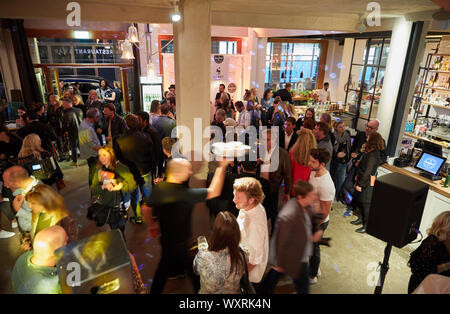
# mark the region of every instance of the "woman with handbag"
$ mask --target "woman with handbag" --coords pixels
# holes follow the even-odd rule
[[[362,224],[363,226],[355,230],[357,233],[365,233],[368,220],[370,205],[372,197],[375,176],[378,168],[382,161],[379,153],[384,149],[384,143],[383,139],[379,133],[375,132],[367,136],[367,140],[365,145],[364,152],[357,166],[355,182],[355,202],[360,211],[361,216],[355,221],[351,222],[352,224],[357,225]]]
[[[98,172],[94,177],[90,188],[92,196],[97,199],[97,211],[102,211],[101,214],[95,213],[93,218],[102,218],[97,220],[97,225],[108,224],[113,229],[119,228],[124,236],[127,214],[127,210],[130,203],[131,194],[137,187],[136,183],[133,176],[128,167],[117,160],[112,147],[105,146],[99,149],[98,154]]]
[[[226,211],[218,214],[215,221],[212,234],[209,238],[208,250],[199,250],[193,262],[194,272],[200,276],[200,282],[201,286],[199,294],[237,294],[241,293],[241,288],[240,281],[243,276],[245,268],[243,254],[239,246],[241,235],[239,227],[235,217],[231,213]]]

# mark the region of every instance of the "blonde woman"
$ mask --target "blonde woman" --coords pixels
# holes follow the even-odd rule
[[[412,274],[411,275],[408,288],[408,293],[412,293],[429,274],[438,274],[448,276],[450,276],[450,211],[445,211],[438,215],[434,220],[431,228],[427,230],[428,236],[421,244],[411,255],[408,265],[410,266]]]
[[[23,140],[21,149],[18,156],[19,158],[19,165],[25,164],[28,161],[26,157],[28,157],[33,158],[33,157],[38,159],[41,158],[41,154],[45,153],[45,151],[42,147],[41,144],[41,140],[40,138],[37,134],[33,133],[28,135],[23,139]]]
[[[26,136],[23,141],[21,149],[18,156],[19,158],[18,165],[24,165],[36,159],[41,160],[52,157],[51,153],[44,150],[41,145],[41,141],[40,137],[36,134],[33,133]],[[55,162],[56,168],[55,172],[50,178],[42,180],[45,184],[52,185],[56,183],[58,190],[64,189],[65,185],[63,178],[63,174],[57,162]]]
[[[83,117],[86,118],[86,107],[84,104],[81,96],[76,94],[77,95],[73,95],[71,99],[72,99],[72,104],[74,108],[76,108],[80,109],[83,113]]]
[[[78,237],[78,226],[75,220],[71,216],[66,207],[63,197],[48,185],[42,184],[38,184],[28,192],[25,198],[32,210],[32,225],[30,233],[31,240],[33,240],[36,234],[47,227],[58,225],[65,229],[68,236],[68,242],[76,241]]]
[[[308,182],[311,172],[311,170],[308,165],[311,150],[317,148],[317,144],[316,139],[312,131],[306,128],[302,128],[301,130],[297,132],[298,136],[297,140],[289,152],[289,156],[291,165],[291,170],[292,186],[294,186],[297,181],[300,180]],[[290,195],[295,196],[293,189]]]

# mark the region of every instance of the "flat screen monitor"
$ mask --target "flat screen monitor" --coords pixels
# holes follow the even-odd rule
[[[436,177],[447,159],[435,154],[430,153],[423,151],[420,156],[415,166],[415,168],[419,169],[430,174]]]
[[[422,150],[425,152],[433,154],[440,156],[442,156],[442,146],[439,145],[432,142],[426,141],[424,141],[423,148]]]

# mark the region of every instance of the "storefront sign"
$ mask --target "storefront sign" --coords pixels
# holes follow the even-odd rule
[[[98,55],[111,55],[113,54],[113,50],[111,49],[106,49],[102,48],[98,49],[86,48],[75,48],[74,50],[77,55],[95,54]]]

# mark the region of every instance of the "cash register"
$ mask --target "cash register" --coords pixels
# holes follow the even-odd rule
[[[416,164],[415,163],[415,168],[423,171],[420,174],[420,175],[430,180],[434,181],[443,179],[439,175],[440,171],[446,162],[446,158],[432,153],[427,151],[423,151],[420,156]]]

